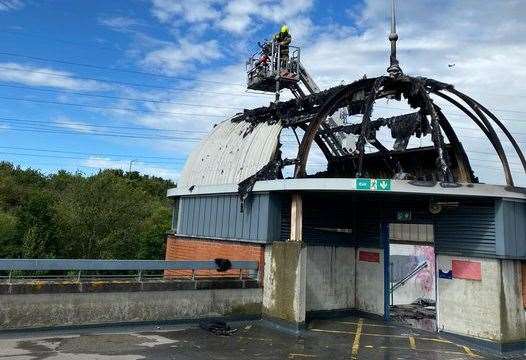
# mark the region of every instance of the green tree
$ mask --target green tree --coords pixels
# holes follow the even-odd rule
[[[17,217],[18,234],[22,236],[22,248],[20,249],[23,257],[30,258],[34,258],[38,257],[45,258],[52,258],[59,254],[59,250],[56,233],[54,204],[56,200],[52,193],[40,189],[36,189],[25,194],[22,204],[16,211]]]
[[[15,257],[18,253],[18,249],[20,246],[18,232],[18,220],[16,216],[7,212],[2,211],[0,214],[0,258],[11,258]]]
[[[81,173],[72,174],[64,171],[48,176],[32,169],[24,170],[7,163],[0,163],[0,257],[67,258],[162,259],[164,255],[164,235],[170,226],[171,210],[166,194],[167,189],[174,186],[171,181],[155,177],[141,175],[136,172],[125,173],[119,170],[106,170],[91,176],[86,176]]]

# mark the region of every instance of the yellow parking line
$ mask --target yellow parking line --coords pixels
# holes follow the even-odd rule
[[[416,342],[414,337],[412,336],[410,336],[409,339],[410,348],[413,350],[416,350]]]
[[[362,328],[360,328],[360,336],[381,337],[386,338],[390,338],[409,339],[413,336],[405,335],[385,334],[371,333],[363,332]],[[338,330],[321,329],[315,328],[311,328],[310,331],[337,334],[356,335],[358,332]],[[430,341],[439,343],[452,344],[459,346],[451,341],[439,338],[435,338],[421,337],[417,336],[413,337],[415,341],[415,346],[417,337],[421,341]],[[480,357],[480,356],[475,354],[471,352],[471,356]],[[471,350],[469,349],[464,351],[466,352]]]
[[[419,349],[416,351],[421,352],[427,352],[443,354],[461,355],[465,354],[463,352],[446,350],[438,349]],[[401,347],[394,347],[380,346],[379,349],[384,350],[408,350],[407,348]]]
[[[383,334],[369,333],[365,333],[360,330],[360,335],[363,336],[383,337],[390,338],[388,337],[395,338],[401,338],[405,339],[409,337],[406,335],[401,335]],[[356,335],[358,333],[356,332],[349,331],[333,330],[319,329],[315,328],[311,328],[310,331],[319,332],[331,333],[340,334]]]
[[[315,358],[316,356],[317,355],[304,354],[294,353],[290,353],[288,357],[290,358],[288,359],[303,358]]]
[[[452,342],[448,340],[437,338],[420,338],[419,336],[419,340],[432,341],[442,343],[452,344]]]
[[[393,328],[396,326],[388,325],[375,324],[367,323],[363,323],[364,326],[378,327]],[[345,321],[335,321],[338,323],[354,325],[358,325],[358,323],[357,322]]]
[[[356,332],[345,331],[335,330],[319,329],[315,328],[311,328],[310,331],[319,332],[333,333],[346,334],[354,335],[355,333]]]
[[[358,322],[357,328],[355,336],[352,347],[352,351],[351,358],[353,359],[357,359],[359,348],[363,324],[363,319],[360,318]]]
[[[465,346],[461,346],[466,354],[470,357],[472,357],[481,358],[482,356],[476,354],[472,352],[472,351],[469,347]]]

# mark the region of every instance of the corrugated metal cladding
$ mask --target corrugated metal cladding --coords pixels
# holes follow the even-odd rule
[[[395,195],[326,193],[303,193],[303,241],[310,245],[322,245],[376,247],[381,248],[380,237],[380,226],[382,222],[398,223],[396,214],[401,210],[411,211],[411,219],[406,225],[412,228],[425,229],[426,235],[413,239],[410,235],[396,234],[394,230],[392,236],[399,241],[423,240],[430,241],[434,238],[436,253],[462,256],[489,257],[526,258],[526,202],[497,201],[497,212],[495,206],[495,200],[465,198],[435,199],[431,201],[449,202],[438,215],[431,215],[429,208],[430,198],[425,196],[399,196]],[[177,233],[182,235],[263,243],[288,239],[290,235],[290,198],[288,194],[268,193],[253,193],[245,203],[244,212],[240,212],[241,204],[238,194],[232,194],[180,197]]]
[[[384,194],[359,194],[356,199],[356,234],[359,245],[363,247],[382,247],[380,239],[380,227],[382,222],[397,223],[397,213],[400,211],[409,211],[411,215],[410,224],[404,224],[403,227],[409,227],[410,231],[405,234],[396,234],[397,226],[391,226],[390,233],[390,237],[395,240],[402,241],[411,241],[413,238],[413,233],[415,228],[425,227],[427,231],[428,224],[432,224],[432,217],[428,210],[429,200],[427,197],[411,196],[390,196],[388,197]],[[407,238],[402,237],[407,234]]]
[[[303,240],[306,244],[313,245],[355,246],[353,228],[353,216],[351,200],[350,196],[344,197],[347,200],[342,200],[342,195],[332,193],[316,194],[303,194]],[[290,196],[284,195],[282,200],[280,238],[281,242],[289,239],[290,235],[290,207],[291,201]]]
[[[390,240],[395,241],[414,243],[434,243],[434,228],[433,224],[394,223],[389,224],[389,236]]]
[[[287,195],[283,195],[282,204],[280,214],[280,230],[279,237],[280,241],[286,241],[290,238],[291,224],[291,197]]]
[[[178,188],[188,188],[194,185],[236,184],[253,175],[270,161],[274,157],[282,127],[279,123],[271,125],[264,123],[259,123],[252,128],[252,124],[245,122],[234,122],[227,120],[215,126],[213,130],[192,152],[189,157],[178,181]]]
[[[303,202],[303,237],[305,242],[309,244],[316,245],[316,244],[342,246],[355,246],[353,229],[354,211],[352,198],[348,198],[348,201],[342,201],[342,194],[305,194]]]
[[[496,257],[495,205],[494,200],[480,201],[467,201],[459,201],[459,206],[442,210],[439,214],[435,216],[435,241],[436,253],[440,254],[487,257]]]
[[[254,193],[245,201],[242,213],[240,197],[236,194],[184,197],[180,198],[179,217],[177,233],[181,235],[213,238],[264,243],[277,239],[279,235],[280,210],[279,201],[276,197],[267,193]]]
[[[380,238],[380,226],[382,221],[395,221],[397,210],[410,210],[412,214],[412,220],[424,225],[416,225],[420,227],[425,227],[427,231],[432,220],[428,210],[428,200],[421,197],[406,197],[402,199],[395,196],[389,196],[373,194],[360,194],[326,193],[319,194],[305,193],[303,200],[303,240],[310,245],[323,244],[329,244],[341,246],[381,247]],[[282,210],[281,232],[280,239],[284,241],[288,239],[290,232],[290,209],[286,205]],[[284,200],[283,204],[290,204],[290,199]]]
[[[526,259],[526,202],[504,199],[496,201],[496,252],[498,256],[517,259]]]

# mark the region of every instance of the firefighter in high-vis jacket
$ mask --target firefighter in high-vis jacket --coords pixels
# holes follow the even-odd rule
[[[281,66],[283,69],[287,65],[289,58],[289,46],[292,39],[287,25],[282,25],[279,32],[274,35],[274,42],[280,46],[280,52]]]

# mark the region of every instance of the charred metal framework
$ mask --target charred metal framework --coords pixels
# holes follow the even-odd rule
[[[384,163],[382,174],[392,178],[437,181],[447,184],[477,182],[465,151],[452,126],[439,106],[435,104],[430,95],[435,95],[448,101],[459,109],[480,128],[490,141],[501,161],[508,186],[514,186],[513,179],[508,160],[500,140],[491,122],[501,129],[516,151],[526,172],[526,160],[518,144],[502,122],[486,108],[470,97],[458,91],[451,85],[426,78],[409,76],[401,74],[395,76],[385,76],[357,81],[348,85],[336,87],[307,97],[273,104],[269,107],[246,110],[231,121],[245,121],[254,124],[261,122],[280,122],[284,128],[301,128],[305,130],[296,159],[284,160],[277,158],[272,162],[281,166],[295,164],[294,178],[306,176],[306,166],[312,143],[316,142],[328,160],[329,170],[325,176],[351,177],[374,176],[378,175],[378,156]],[[413,136],[419,137],[431,133],[433,148],[412,149],[412,157],[419,157],[418,153],[430,153],[434,164],[427,167],[427,173],[417,172],[417,167],[426,167],[421,164],[410,166],[403,159],[409,138]],[[418,111],[409,114],[372,120],[375,100],[386,98],[399,100],[406,99],[409,105]],[[322,134],[339,132],[358,135],[357,147],[353,153],[338,156],[332,153],[322,138]],[[347,108],[350,115],[362,114],[362,122],[329,128],[321,126],[325,119],[343,106]],[[375,135],[382,126],[390,127],[392,137],[396,140],[393,151],[388,150]],[[368,142],[378,149],[378,154],[365,154],[365,144]],[[276,171],[272,172],[267,171],[274,166],[269,166],[262,169],[267,178],[278,175]],[[258,173],[254,176],[260,179],[262,174]],[[427,161],[430,156],[426,156],[422,161]],[[448,141],[446,145],[443,133]]]
[[[506,183],[510,188],[515,186],[507,157],[494,125],[502,131],[517,153],[526,173],[526,160],[520,147],[504,124],[492,113],[477,101],[455,89],[452,85],[423,77],[412,77],[403,73],[396,56],[396,43],[399,37],[396,31],[395,3],[393,0],[390,40],[391,45],[390,64],[387,70],[388,75],[374,78],[367,78],[289,101],[273,103],[269,106],[244,111],[233,118],[233,122],[247,122],[254,126],[262,122],[274,124],[279,122],[283,128],[291,128],[295,133],[298,127],[305,132],[299,144],[297,156],[293,159],[281,159],[281,152],[277,149],[275,158],[254,175],[239,184],[239,193],[246,194],[257,180],[281,178],[283,166],[294,165],[294,178],[306,177],[306,167],[312,144],[316,143],[328,161],[327,171],[313,176],[330,177],[371,177],[401,179],[430,182],[440,182],[444,187],[478,182],[465,151],[453,127],[441,109],[433,100],[434,96],[449,102],[476,124],[489,140],[499,158],[503,168]],[[373,118],[374,103],[379,99],[406,100],[414,112],[389,118]],[[361,115],[361,122],[336,126],[327,119],[345,107],[349,115]],[[356,148],[351,151],[340,146],[335,147],[333,141],[343,134],[357,135]],[[430,134],[433,145],[429,147],[407,149],[410,138],[424,136]],[[386,125],[395,141],[392,151],[384,146],[377,136],[377,132]],[[378,152],[366,154],[365,147],[367,143],[375,147]]]

